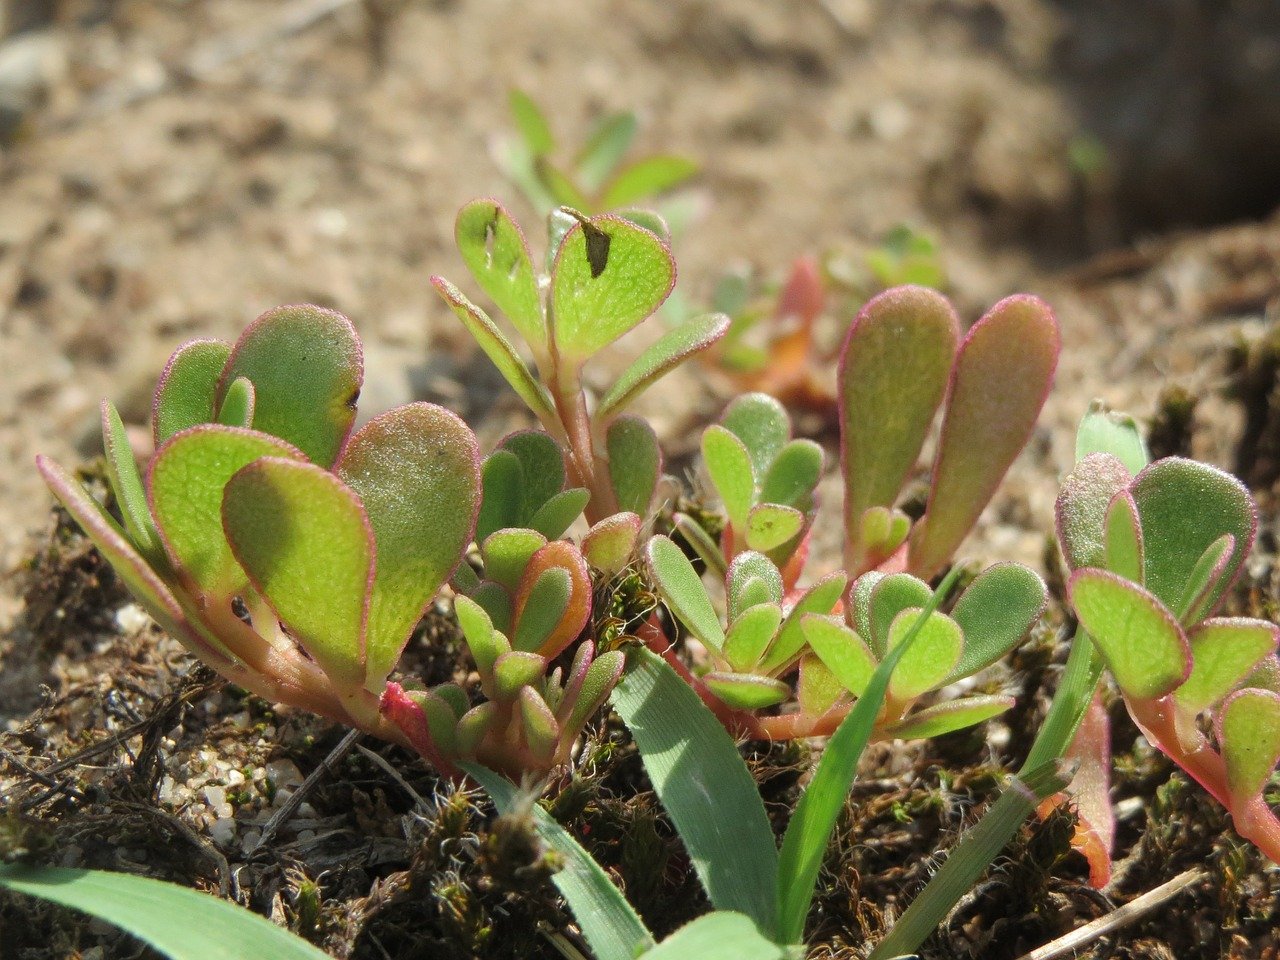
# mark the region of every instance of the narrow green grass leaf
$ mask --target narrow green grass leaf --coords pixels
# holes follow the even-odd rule
[[[1280,757],[1280,695],[1265,690],[1245,689],[1234,694],[1222,705],[1217,721],[1217,736],[1226,766],[1228,790],[1238,804],[1257,796],[1268,783]]]
[[[672,612],[697,639],[712,650],[718,652],[723,648],[725,637],[724,631],[704,584],[689,560],[676,544],[665,536],[657,535],[650,539],[645,552],[650,573],[660,593]]]
[[[532,804],[530,811],[535,829],[542,840],[562,858],[563,864],[551,879],[565,898],[597,960],[633,960],[654,945],[654,938],[622,894],[599,865],[563,827],[538,805]],[[528,809],[519,789],[497,773],[475,764],[461,764],[466,773],[479,783],[491,797],[500,813],[510,816],[520,815]]]
[[[535,156],[553,153],[555,149],[555,139],[545,115],[528,94],[516,87],[509,92],[509,108],[514,121],[527,149]]]
[[[690,357],[714,344],[728,331],[730,319],[722,314],[709,314],[688,320],[667,333],[640,354],[616,380],[602,399],[594,415],[597,422],[606,423],[624,409],[652,384]]]
[[[546,328],[536,277],[528,247],[519,226],[498,202],[486,199],[469,202],[460,210],[455,225],[455,237],[459,252],[476,282],[510,320],[537,356],[545,355],[547,348]]]
[[[902,739],[929,739],[976,725],[1011,709],[1016,701],[1013,697],[984,695],[959,699],[937,704],[914,712],[885,731],[889,736]]]
[[[713,424],[704,430],[701,441],[701,452],[706,470],[723,504],[730,523],[739,530],[746,530],[756,490],[752,462],[748,449],[734,433],[719,425]]]
[[[729,404],[720,420],[720,424],[738,438],[748,451],[755,476],[762,480],[791,437],[790,421],[785,408],[778,400],[764,393],[755,392],[741,395]]]
[[[543,423],[557,422],[550,396],[520,357],[511,343],[485,312],[465,297],[460,290],[443,278],[431,277],[431,283],[461,321],[483,351],[519,397]]]
[[[552,270],[551,293],[554,321],[552,335],[564,359],[579,364],[635,327],[659,307],[674,286],[675,268],[668,246],[654,234],[620,218],[606,215],[579,222],[565,235]]]
[[[1011,464],[1026,445],[1051,386],[1060,348],[1060,334],[1050,307],[1037,298],[1023,295],[1003,299],[970,329],[956,357],[926,514],[911,533],[908,569],[929,578],[952,556],[981,514]]]
[[[339,313],[311,305],[278,307],[262,315],[247,328],[236,343],[222,373],[218,389],[218,408],[237,377],[246,377],[254,386],[254,428],[291,443],[319,466],[331,467],[352,427],[363,376],[363,359],[360,341],[350,321]]]
[[[208,894],[155,879],[105,871],[0,864],[0,886],[90,914],[119,927],[173,960],[244,960],[249,957],[277,960],[328,960],[327,954],[262,916]]]
[[[656,155],[639,160],[621,169],[609,185],[601,202],[604,209],[615,210],[647,200],[676,187],[693,177],[698,171],[698,164],[691,159],[676,155]]]
[[[786,948],[774,943],[761,933],[756,923],[750,917],[736,912],[719,910],[694,920],[677,930],[656,947],[643,954],[641,960],[786,960],[790,955]]]
[[[960,574],[958,566],[950,572],[925,604],[913,627],[889,653],[876,669],[863,694],[829,741],[811,781],[800,801],[786,830],[779,859],[775,894],[778,910],[775,941],[782,943],[802,943],[805,925],[825,851],[856,774],[859,760],[872,734],[877,716],[882,708],[892,675],[927,621]]]
[[[1069,599],[1082,625],[1093,639],[1121,689],[1127,695],[1146,700],[1164,696],[1183,683],[1191,670],[1191,656],[1185,635],[1173,614],[1150,592],[1107,571],[1088,568],[1075,572],[1069,584]]]
[[[620,509],[634,513],[641,517],[648,517],[662,466],[662,457],[655,432],[645,419],[628,415],[618,416],[609,426],[606,435],[606,448],[609,459],[609,478]]]
[[[226,485],[222,508],[223,523],[233,551],[256,588],[302,646],[339,685],[365,682],[367,620],[370,590],[374,580],[374,532],[357,495],[331,473],[311,463],[265,457],[241,469]]]
[[[729,734],[692,689],[658,655],[641,648],[612,695],[612,703],[634,736],[649,776],[682,841],[714,907],[721,910],[737,910],[749,916],[762,931],[774,931],[778,858],[772,830],[756,785]]]
[[[183,344],[170,358],[158,382],[153,401],[152,412],[153,437],[157,448],[177,433],[196,425],[213,422],[216,414],[215,405],[219,378],[231,351],[231,346],[219,340],[199,339]]]
[[[403,404],[369,422],[352,437],[337,465],[338,476],[359,496],[374,533],[377,557],[367,627],[367,682],[380,685],[395,665],[415,626],[441,586],[450,578],[472,539],[480,503],[479,449],[475,436],[457,415],[429,403]]]
[[[108,480],[124,520],[124,527],[132,543],[141,555],[153,561],[164,556],[150,510],[142,478],[124,426],[117,409],[110,401],[104,400],[101,406],[102,429]]]
[[[975,578],[960,596],[949,615],[964,633],[964,649],[960,659],[945,682],[949,683],[974,674],[999,660],[1022,640],[1042,614],[1047,604],[1047,589],[1042,579],[1029,568],[1017,563],[1000,563],[989,567]]]
[[[841,469],[843,473],[849,573],[854,577],[885,558],[867,555],[861,536],[863,512],[874,506],[892,507],[919,454],[944,394],[959,338],[959,321],[947,300],[932,290],[919,287],[901,287],[880,294],[865,305],[852,324],[841,348],[837,390],[841,430]]]
[[[1266,621],[1241,618],[1221,618],[1204,621],[1188,635],[1193,664],[1191,672],[1187,679],[1173,694],[1177,703],[1193,714],[1197,714],[1220,701],[1233,691],[1265,657],[1275,652],[1280,629]]]

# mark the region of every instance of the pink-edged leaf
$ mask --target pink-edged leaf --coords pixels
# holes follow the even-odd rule
[[[532,686],[526,686],[521,689],[519,694],[520,716],[525,742],[533,758],[544,765],[553,759],[560,734],[560,728],[555,716],[541,695]]]
[[[586,562],[577,548],[565,541],[552,541],[533,554],[525,570],[515,594],[513,621],[516,625],[515,633],[519,633],[521,620],[532,613],[526,609],[535,595],[535,587],[543,573],[554,568],[564,570],[569,579],[569,589],[563,612],[554,628],[550,630],[535,651],[549,660],[554,658],[580,634],[589,620],[591,609],[591,579]]]
[[[726,407],[719,424],[741,441],[749,456],[755,478],[762,482],[772,465],[791,439],[791,423],[785,407],[776,398],[761,392],[752,392],[738,396]]]
[[[1077,813],[1077,826],[1071,842],[1073,847],[1085,857],[1089,865],[1091,886],[1099,890],[1110,882],[1115,829],[1115,819],[1109,796],[1111,775],[1110,723],[1101,692],[1097,690],[1064,756],[1064,760],[1076,762],[1077,768],[1068,790]],[[1042,820],[1067,797],[1061,793],[1044,800],[1038,811]]]
[[[1218,584],[1227,574],[1235,546],[1235,538],[1228,532],[1208,546],[1188,575],[1182,600],[1173,610],[1184,624],[1190,626],[1205,618],[1213,604]]]
[[[512,322],[526,342],[540,355],[546,355],[547,337],[536,273],[525,238],[519,226],[499,202],[491,199],[471,201],[461,209],[455,222],[455,237],[459,251],[476,282]]]
[[[1184,458],[1165,458],[1147,467],[1133,481],[1131,488],[1141,518],[1146,561],[1146,587],[1172,609],[1183,603],[1192,573],[1207,549],[1225,533],[1236,539],[1224,571],[1200,603],[1206,614],[1211,613],[1238,572],[1253,545],[1257,526],[1257,510],[1247,489],[1235,477],[1216,468]]]
[[[1004,713],[1015,705],[1015,699],[1007,696],[988,696],[984,695],[964,698],[944,702],[910,713],[907,717],[884,730],[886,736],[899,739],[928,739],[970,727]]]
[[[219,378],[231,352],[230,345],[220,340],[197,339],[184,344],[171,356],[158,382],[153,400],[152,413],[153,438],[157,448],[177,433],[194,426],[213,422],[215,418]]]
[[[245,377],[241,376],[232,381],[221,401],[217,416],[217,422],[224,425],[248,428],[252,428],[256,402],[256,392],[252,382]]]
[[[782,604],[784,592],[783,578],[776,565],[768,557],[753,551],[742,551],[736,555],[730,563],[725,576],[725,586],[729,621],[736,620],[747,608],[763,603]]]
[[[403,732],[415,750],[426,759],[441,773],[448,776],[458,775],[456,767],[446,759],[431,735],[426,715],[419,704],[398,683],[390,682],[381,695],[380,712]]]
[[[950,614],[964,632],[964,648],[960,659],[946,681],[952,682],[974,674],[994,663],[1015,647],[1028,633],[1044,611],[1048,597],[1046,585],[1035,572],[1020,564],[1008,562],[993,565],[977,576],[957,600]]]
[[[513,649],[538,652],[557,627],[568,609],[573,591],[573,582],[569,571],[559,566],[551,566],[542,570],[532,582],[523,598],[520,614],[513,623],[512,643]]]
[[[751,457],[746,446],[734,433],[716,423],[702,432],[701,451],[705,467],[713,485],[723,504],[730,523],[740,530],[745,529],[755,497],[756,485]]]
[[[278,307],[262,315],[247,328],[236,343],[220,377],[216,406],[220,408],[228,389],[237,378],[246,377],[254,386],[254,428],[282,439],[301,450],[312,461],[326,468],[334,463],[352,427],[363,378],[363,356],[359,338],[350,321],[340,314],[310,304]]]
[[[232,553],[224,533],[222,517],[223,490],[232,476],[245,466],[265,456],[303,460],[303,452],[268,434],[214,424],[196,426],[174,436],[158,451],[147,469],[146,484],[152,513],[172,565],[201,591],[226,600],[245,585],[246,577]]]
[[[1069,599],[1082,625],[1091,636],[1124,694],[1142,700],[1156,699],[1171,692],[1185,681],[1191,671],[1191,652],[1185,636],[1176,618],[1158,598],[1146,589],[1105,570],[1086,568],[1075,572],[1069,583]]]
[[[792,541],[801,533],[806,521],[805,515],[792,507],[771,503],[761,503],[751,507],[746,518],[744,530],[746,545],[749,549],[767,553],[774,551]]]
[[[749,672],[755,668],[777,633],[783,615],[781,607],[774,603],[763,602],[747,608],[733,620],[727,632],[722,654],[734,671]]]
[[[1004,299],[971,328],[959,350],[951,380],[926,514],[912,532],[908,568],[922,576],[931,577],[945,564],[972,528],[1011,464],[1028,442],[1052,383],[1060,348],[1059,328],[1049,307],[1037,298],[1023,295]]]
[[[1092,453],[1078,461],[1064,480],[1055,505],[1057,539],[1067,567],[1072,570],[1092,566],[1106,566],[1106,518],[1111,501],[1132,481],[1132,475],[1119,459],[1107,453]]]
[[[191,623],[169,586],[138,552],[117,523],[87,491],[58,465],[45,457],[37,457],[35,464],[49,488],[107,560],[128,589],[159,625],[193,652],[216,667],[231,658],[226,649],[215,637],[205,635]]]
[[[1107,511],[1104,534],[1104,567],[1122,577],[1133,582],[1141,584],[1144,580],[1145,563],[1141,524],[1136,504],[1128,490],[1121,490],[1113,499]]]
[[[162,550],[147,499],[145,488],[123,423],[114,405],[104,399],[101,405],[101,419],[108,480],[124,521],[124,528],[133,544],[142,556],[153,562],[163,556]]]
[[[511,650],[510,644],[504,636],[496,630],[488,613],[480,604],[468,597],[459,595],[454,600],[455,614],[483,682],[491,677],[493,666],[499,656]]]
[[[1274,654],[1264,658],[1253,668],[1240,686],[1269,690],[1280,695],[1280,657]]]
[[[846,690],[857,696],[861,696],[878,666],[877,660],[861,637],[836,617],[808,614],[801,618],[801,627],[807,643],[822,660]]]
[[[374,533],[358,496],[334,475],[314,464],[266,456],[242,468],[226,485],[222,508],[223,526],[237,560],[291,634],[337,685],[352,686],[365,682],[366,645],[365,634],[370,591],[374,578]]]
[[[688,320],[666,334],[640,354],[618,378],[602,399],[594,415],[597,422],[606,423],[624,409],[649,386],[690,357],[708,348],[722,338],[729,328],[729,318],[722,314],[709,314]]]
[[[927,583],[915,576],[905,573],[895,573],[872,580],[868,616],[865,628],[858,627],[879,659],[883,659],[890,648],[889,638],[891,624],[904,609],[923,607],[932,595],[932,590]]]
[[[605,518],[594,525],[583,538],[581,547],[583,555],[593,567],[608,575],[622,571],[636,550],[642,524],[641,518],[633,512],[621,512]]]
[[[725,633],[703,582],[684,552],[668,537],[657,535],[650,539],[645,550],[646,563],[660,595],[677,619],[704,645],[717,652],[723,648]]]
[[[495,690],[492,698],[503,703],[509,703],[515,700],[521,688],[537,682],[544,676],[548,665],[546,658],[530,651],[513,651],[500,656],[494,665]]]
[[[552,338],[565,362],[578,365],[646,319],[664,302],[675,284],[675,265],[668,245],[653,233],[619,217],[604,215],[577,222],[565,235],[556,256],[551,278]]]
[[[351,438],[337,465],[337,474],[360,498],[374,532],[377,554],[366,638],[367,680],[378,685],[394,666],[415,625],[441,586],[449,579],[471,541],[480,504],[479,451],[475,436],[457,415],[433,404],[416,403],[398,407],[372,420]]]
[[[1094,453],[1105,452],[1118,458],[1131,475],[1140,472],[1150,461],[1149,453],[1136,422],[1131,415],[1109,410],[1104,402],[1095,399],[1090,405],[1077,430],[1075,448],[1075,458],[1077,462]]]
[[[841,349],[838,376],[838,393],[841,439],[841,463],[845,492],[846,560],[850,574],[855,576],[885,559],[879,552],[872,553],[861,537],[863,512],[873,507],[892,507],[907,477],[915,465],[946,388],[959,337],[959,322],[949,302],[936,292],[920,287],[901,287],[887,291],[869,301],[854,320]]]
[[[814,257],[800,257],[793,263],[791,272],[779,296],[775,312],[775,319],[779,321],[797,320],[803,329],[810,329],[823,311],[826,297],[820,265]]]
[[[483,351],[520,398],[543,423],[555,423],[557,419],[550,395],[534,375],[511,343],[486,313],[473,303],[456,287],[442,277],[433,276],[431,283],[461,321]]]
[[[889,692],[896,701],[908,701],[942,685],[955,667],[962,653],[964,637],[959,625],[945,614],[934,612],[928,616],[910,647],[899,662],[891,677]],[[908,608],[900,612],[889,627],[887,649],[891,650],[901,642],[914,627],[921,613],[921,608]]]
[[[776,705],[786,700],[791,694],[791,687],[783,682],[766,676],[721,672],[712,672],[703,676],[702,681],[715,696],[727,705],[735,709],[754,710]]]
[[[486,578],[515,592],[533,554],[547,544],[547,538],[536,531],[523,528],[505,528],[492,534],[479,546]]]
[[[622,415],[613,420],[606,432],[606,448],[609,460],[609,479],[620,509],[634,513],[641,517],[649,516],[654,493],[662,467],[662,455],[655,432],[645,419],[629,415]]]
[[[1218,712],[1216,723],[1217,738],[1226,766],[1227,786],[1234,802],[1243,804],[1257,796],[1268,783],[1280,757],[1280,695],[1267,690],[1243,689],[1229,697]]]
[[[779,630],[775,641],[768,651],[764,661],[764,669],[770,673],[792,662],[800,653],[805,643],[803,620],[807,614],[828,615],[834,610],[847,585],[847,579],[843,572],[837,571],[821,579],[809,588],[787,611],[787,616]]]
[[[560,712],[563,732],[568,736],[576,736],[588,719],[600,708],[621,678],[626,658],[622,651],[615,650],[604,653],[592,660],[583,678],[581,685],[568,689]]]
[[[1280,635],[1280,629],[1270,622],[1245,618],[1216,618],[1203,621],[1187,634],[1193,660],[1192,670],[1186,681],[1174,693],[1175,702],[1193,714],[1197,714],[1219,702],[1240,685],[1265,658],[1275,653]]]

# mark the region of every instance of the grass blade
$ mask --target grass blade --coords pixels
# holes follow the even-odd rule
[[[777,876],[778,930],[780,943],[800,943],[822,861],[832,832],[856,773],[859,759],[868,742],[888,688],[891,674],[958,577],[962,568],[956,566],[935,591],[902,641],[893,647],[872,676],[863,694],[828,743],[811,782],[800,801],[784,835]]]
[[[271,921],[235,904],[195,890],[150,878],[104,871],[0,864],[0,886],[79,910],[114,924],[174,960],[242,960],[247,957],[269,957],[273,960],[329,960],[325,953]]]
[[[534,805],[532,811],[535,828],[542,840],[562,857],[564,865],[552,878],[572,910],[583,934],[598,960],[632,960],[654,945],[653,936],[598,863],[541,807]],[[520,804],[520,790],[500,775],[477,764],[462,764],[463,769],[485,789],[501,813],[508,814],[518,811]]]
[[[774,931],[775,897],[778,857],[774,838],[757,786],[728,733],[692,689],[658,655],[641,649],[612,695],[612,703],[632,733],[659,798],[672,819],[714,907],[744,913],[766,932]]]

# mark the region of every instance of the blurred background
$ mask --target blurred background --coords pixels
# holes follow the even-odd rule
[[[151,389],[169,351],[191,336],[231,336],[266,307],[312,300],[349,314],[366,340],[365,416],[415,396],[439,400],[478,417],[510,401],[426,283],[432,272],[464,279],[451,237],[455,209],[477,195],[502,197],[540,248],[545,195],[576,162],[610,118],[633,114],[627,158],[682,157],[693,172],[670,197],[680,274],[678,315],[732,296],[739,306],[778,289],[798,256],[816,258],[833,293],[826,306],[835,335],[867,290],[903,279],[931,279],[952,293],[967,318],[1015,288],[1056,295],[1074,357],[1062,366],[1058,419],[1072,424],[1093,392],[1151,411],[1160,377],[1196,377],[1220,345],[1204,344],[1202,320],[1234,316],[1245,331],[1264,323],[1280,289],[1273,212],[1280,202],[1280,5],[1271,0],[676,0],[543,0],[0,0],[0,527],[0,557],[7,567],[46,518],[47,499],[30,465],[37,450],[71,463],[95,452],[98,398],[110,395],[143,439]],[[538,106],[555,140],[539,163],[511,108],[513,89]]]

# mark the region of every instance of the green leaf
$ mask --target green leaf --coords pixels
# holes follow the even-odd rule
[[[479,450],[475,436],[457,415],[433,404],[415,403],[398,407],[370,421],[351,438],[337,465],[337,474],[359,497],[375,535],[376,563],[367,624],[367,682],[379,686],[393,668],[419,619],[438,591],[459,564],[473,536],[480,502]]]
[[[1230,534],[1225,534],[1208,546],[1188,575],[1182,599],[1173,610],[1183,624],[1189,626],[1199,622],[1209,611],[1220,581],[1226,574],[1236,539]]]
[[[246,428],[252,428],[256,400],[255,389],[251,381],[242,376],[236,378],[229,386],[223,399],[217,417],[217,422],[223,425]]]
[[[879,571],[869,571],[855,580],[849,593],[847,617],[855,629],[874,649],[878,650],[877,659],[884,654],[883,642],[876,642],[872,633],[872,598],[875,588],[887,575]],[[903,606],[914,605],[906,602]]]
[[[690,357],[716,343],[729,328],[729,318],[721,314],[708,314],[687,321],[667,333],[645,350],[614,382],[601,401],[594,415],[597,422],[606,423],[624,409],[649,386]]]
[[[606,448],[609,460],[610,481],[620,509],[634,513],[642,518],[648,516],[662,466],[662,457],[655,432],[648,422],[641,418],[625,415],[617,418],[609,425],[606,435]]]
[[[701,443],[702,456],[711,481],[722,501],[731,524],[739,530],[746,530],[748,515],[754,502],[755,484],[751,459],[747,448],[735,434],[720,425],[713,424],[703,431]]]
[[[483,677],[491,673],[494,664],[499,656],[510,651],[510,645],[502,635],[496,631],[488,614],[481,606],[469,597],[459,595],[454,598],[455,613],[479,673]]]
[[[620,572],[626,565],[636,548],[642,524],[640,517],[630,512],[621,512],[605,518],[593,526],[583,538],[581,548],[584,556],[593,567],[608,575]]]
[[[731,621],[722,652],[725,658],[735,671],[748,672],[758,663],[777,632],[782,620],[782,608],[775,603],[764,602],[749,607]]]
[[[745,537],[747,548],[763,552],[771,551],[789,542],[799,534],[805,525],[806,518],[801,512],[791,507],[768,503],[761,503],[751,508],[746,518]]]
[[[1141,526],[1135,503],[1128,490],[1117,493],[1108,509],[1104,537],[1105,568],[1132,582],[1142,583],[1145,575],[1144,553]]]
[[[764,670],[772,672],[789,663],[802,651],[805,642],[802,626],[802,618],[809,613],[826,614],[831,613],[843,594],[847,581],[842,571],[828,575],[812,586],[791,608],[778,634],[776,641],[769,650],[764,663]]]
[[[339,313],[310,305],[280,307],[263,314],[244,331],[231,352],[218,384],[218,408],[232,383],[241,376],[251,381],[254,388],[254,428],[282,439],[301,450],[312,461],[325,468],[333,464],[352,427],[363,377],[363,362],[360,341],[350,321]]]
[[[941,703],[914,712],[885,731],[888,736],[905,740],[933,738],[976,725],[1011,709],[1016,703],[1015,698],[1004,696],[975,696]]]
[[[821,865],[831,836],[857,771],[858,762],[873,732],[876,719],[882,708],[891,677],[903,656],[911,650],[919,630],[912,630],[907,633],[877,668],[863,694],[829,741],[816,770],[786,829],[778,865],[776,891],[778,914],[775,941],[783,943],[801,942]],[[960,574],[956,567],[946,577],[924,606],[917,625],[922,628]]]
[[[546,117],[528,94],[514,87],[509,93],[509,107],[514,121],[527,149],[535,156],[553,153],[555,149],[555,141]]]
[[[671,244],[672,230],[665,216],[654,210],[633,207],[610,211],[615,215],[653,233],[666,243]],[[671,315],[677,317],[687,317],[693,311],[683,308]],[[674,290],[666,305],[669,308],[675,305],[677,294]]]
[[[728,569],[726,576],[726,591],[728,603],[728,615],[731,622],[736,619],[748,608],[761,603],[781,604],[783,599],[783,580],[777,567],[768,557],[753,551],[743,551],[735,556]]]
[[[153,437],[157,448],[177,433],[196,425],[214,422],[215,406],[219,378],[231,352],[230,345],[218,340],[200,339],[183,344],[170,358],[158,382],[153,401],[152,414]]]
[[[266,456],[241,469],[226,485],[221,512],[227,536],[235,555],[257,589],[303,647],[338,684],[357,684],[366,681],[366,628],[370,592],[374,579],[374,532],[358,496],[338,478],[314,464]]]
[[[527,525],[529,519],[565,487],[566,473],[562,450],[551,436],[540,430],[519,430],[503,438],[500,448],[514,454],[520,462],[522,469],[520,508],[521,525]]]
[[[643,954],[640,960],[760,960],[787,960],[789,954],[786,948],[772,942],[759,931],[757,924],[745,915],[730,911],[719,910],[694,920],[677,930],[656,947]]]
[[[517,353],[514,347],[484,311],[471,302],[453,285],[441,277],[431,277],[431,283],[450,306],[483,351],[519,397],[543,423],[557,422],[551,397]]]
[[[632,960],[653,945],[654,938],[622,894],[595,860],[540,806],[529,803],[515,786],[497,773],[475,764],[462,764],[464,771],[480,784],[493,800],[500,813],[508,816],[521,815],[528,810],[540,839],[562,857],[562,868],[552,875],[552,880],[570,906],[581,930],[597,960]]]
[[[1175,617],[1152,593],[1107,571],[1088,568],[1075,572],[1069,584],[1069,598],[1082,624],[1090,635],[1125,695],[1145,700],[1158,698],[1172,691],[1186,679],[1191,669],[1191,656],[1187,641]]]
[[[264,456],[302,458],[301,452],[267,434],[211,424],[194,427],[172,438],[157,453],[148,468],[147,484],[151,510],[173,565],[190,577],[206,594],[227,600],[246,583],[245,575],[233,556],[223,529],[222,506],[225,485],[238,470]]]
[[[690,687],[660,657],[646,649],[640,649],[612,695],[612,704],[632,732],[651,782],[671,818],[713,906],[721,910],[740,910],[763,930],[773,932],[777,883],[777,853],[771,827],[756,785],[728,733]]]
[[[964,634],[964,649],[960,659],[945,682],[949,683],[974,674],[999,660],[1024,638],[1043,612],[1047,603],[1047,587],[1034,571],[1018,563],[1000,563],[986,569],[966,588],[949,614]]]
[[[150,878],[105,871],[0,864],[0,887],[82,911],[119,927],[173,960],[243,960],[247,957],[269,957],[273,960],[327,960],[327,954],[271,921],[240,906],[188,888]]]
[[[659,534],[650,539],[645,552],[650,574],[664,600],[672,612],[693,636],[713,651],[721,651],[725,641],[725,634],[703,583],[689,560],[676,544],[666,537]]]
[[[1146,468],[1133,482],[1131,489],[1141,520],[1146,562],[1146,588],[1171,608],[1183,601],[1191,576],[1204,552],[1224,534],[1232,534],[1236,544],[1221,577],[1202,602],[1204,610],[1212,611],[1252,548],[1257,523],[1255,506],[1247,490],[1235,477],[1213,467],[1183,458],[1166,458]]]
[[[1226,766],[1227,785],[1234,801],[1243,803],[1259,795],[1270,779],[1280,757],[1280,695],[1265,690],[1245,689],[1233,694],[1222,706],[1217,721],[1217,736]]]
[[[108,481],[122,515],[125,529],[132,543],[142,556],[153,562],[164,555],[150,510],[143,482],[123,423],[115,406],[105,399],[101,405],[102,430]]]
[[[767,394],[757,392],[740,395],[727,407],[719,423],[739,439],[749,454],[755,477],[761,479],[767,476],[770,467],[791,438],[791,425],[786,410],[780,402]]]
[[[1109,411],[1101,401],[1094,400],[1077,430],[1075,458],[1077,462],[1094,453],[1107,453],[1119,459],[1131,475],[1139,473],[1149,462],[1149,455],[1136,422],[1130,415]]]
[[[1173,693],[1178,704],[1193,714],[1197,714],[1219,702],[1235,689],[1263,659],[1277,650],[1278,628],[1269,622],[1243,618],[1219,618],[1204,621],[1187,635],[1192,657],[1192,670],[1186,681]]]
[[[549,763],[552,759],[559,741],[560,729],[554,715],[540,694],[531,687],[526,686],[521,689],[519,694],[520,714],[526,743],[535,760],[541,763]]]
[[[515,594],[514,620],[518,628],[530,615],[545,623],[547,612],[536,609],[545,603],[548,608],[560,611],[553,628],[541,640],[536,652],[549,660],[559,655],[586,627],[591,612],[592,588],[589,569],[578,548],[565,541],[552,541],[537,551],[530,559]],[[568,577],[569,588],[567,602],[560,608],[560,591],[551,592],[551,586],[542,587],[544,575],[549,571],[558,569]],[[529,637],[540,633],[542,627],[531,627]]]
[[[512,703],[518,695],[521,688],[534,683],[542,678],[547,668],[547,659],[535,653],[527,651],[513,651],[499,656],[494,665],[494,673],[495,687],[493,699],[503,703]]]
[[[1104,566],[1106,562],[1106,532],[1108,508],[1116,495],[1126,488],[1133,477],[1121,461],[1109,453],[1091,453],[1079,460],[1064,480],[1055,505],[1057,536],[1066,566],[1072,570],[1090,566]]]
[[[944,684],[958,662],[963,649],[964,635],[958,624],[945,614],[935,612],[928,617],[922,626],[916,624],[920,611],[914,607],[899,612],[889,628],[888,647],[890,651],[911,633],[915,640],[911,650],[903,656],[891,679],[889,693],[896,701],[908,701]]]
[[[548,343],[537,279],[528,247],[519,226],[498,202],[486,199],[473,201],[462,208],[456,220],[455,235],[457,246],[475,281],[511,321],[522,337],[539,357],[546,355]]]
[[[561,207],[583,210],[588,210],[594,206],[580,187],[567,173],[545,156],[540,156],[533,159],[532,168],[537,179],[550,196],[553,203]]]
[[[524,528],[508,528],[494,532],[482,542],[480,550],[486,577],[511,591],[515,590],[532,556],[548,542],[540,532]]]
[[[567,610],[572,592],[572,581],[568,571],[558,567],[552,567],[542,571],[532,583],[523,612],[516,618],[513,639],[513,648],[517,650],[537,651],[548,638]]]
[[[563,535],[582,513],[590,498],[590,492],[584,488],[572,488],[556,494],[542,505],[529,520],[530,527],[541,533],[549,539],[556,539]]]
[[[923,607],[927,603],[933,592],[923,580],[906,573],[886,575],[875,582],[871,593],[866,638],[877,658],[882,659],[890,648],[889,641],[891,625],[904,609]]]
[[[611,693],[622,674],[625,664],[625,655],[619,650],[605,652],[593,660],[585,673],[581,684],[567,689],[564,703],[560,710],[562,726],[567,735],[574,736]]]
[[[1011,464],[1028,442],[1054,377],[1060,346],[1058,326],[1049,307],[1037,298],[1023,295],[1007,298],[996,305],[970,329],[956,356],[926,514],[911,533],[908,569],[929,578],[948,561],[973,526]]]
[[[483,493],[481,506],[477,519],[475,539],[482,543],[492,534],[501,529],[521,526],[524,473],[518,457],[509,450],[497,449],[485,458],[481,470]]]
[[[613,210],[649,199],[674,188],[685,182],[699,172],[697,163],[687,158],[676,155],[656,155],[639,160],[620,170],[609,185],[602,200],[604,209]]]
[[[781,449],[768,468],[761,485],[760,501],[765,503],[786,505],[807,513],[812,508],[814,491],[819,481],[823,465],[822,447],[810,440],[802,439],[789,442]]]
[[[805,640],[845,688],[856,697],[862,696],[877,666],[876,658],[861,637],[836,617],[812,614],[802,617],[801,624]]]
[[[491,580],[484,580],[469,595],[479,605],[490,618],[495,628],[505,634],[510,630],[513,612],[513,604],[511,592],[508,588]]]
[[[777,705],[790,697],[792,688],[787,684],[769,677],[742,673],[711,672],[703,676],[702,680],[709,690],[724,703],[734,709],[755,710]]]
[[[846,693],[845,688],[820,658],[814,654],[808,653],[802,657],[799,663],[799,679],[797,685],[797,698],[801,714],[812,717],[820,717],[829,711]]]
[[[141,556],[112,516],[57,464],[43,457],[36,457],[36,467],[55,496],[77,522],[116,572],[130,592],[165,630],[189,649],[215,666],[230,661],[230,654],[219,639],[198,630],[189,619],[170,588]]]
[[[936,292],[918,287],[904,287],[884,292],[867,303],[854,321],[841,348],[837,390],[841,425],[841,465],[845,489],[845,516],[849,571],[854,576],[885,558],[868,554],[860,539],[862,516],[869,507],[892,507],[917,458],[945,392],[959,337],[959,322],[949,302]]]
[[[669,249],[657,236],[620,218],[606,215],[578,222],[566,235],[558,253],[552,273],[551,296],[554,320],[552,335],[564,360],[577,366],[650,316],[668,296],[674,284],[675,268]]]
[[[631,112],[620,112],[605,117],[597,124],[575,160],[576,171],[586,190],[593,192],[598,191],[606,182],[622,160],[630,146],[638,127],[636,115]]]

